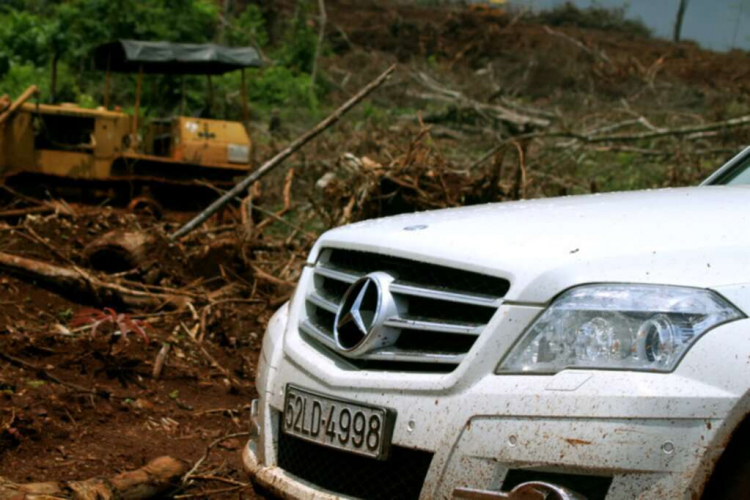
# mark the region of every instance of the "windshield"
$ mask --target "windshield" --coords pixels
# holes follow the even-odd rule
[[[721,168],[704,183],[708,185],[750,185],[750,148],[747,148]]]

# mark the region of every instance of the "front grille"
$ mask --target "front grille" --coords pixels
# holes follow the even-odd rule
[[[432,457],[432,453],[393,446],[388,459],[381,461],[310,443],[280,432],[278,447],[278,466],[298,478],[335,493],[349,496],[364,500],[415,500],[419,498]]]
[[[508,280],[458,269],[373,253],[339,249],[324,249],[315,266],[312,284],[306,292],[305,312],[300,323],[300,330],[310,339],[336,353],[333,331],[336,313],[345,293],[354,282],[367,274],[379,271],[387,273],[395,278],[388,288],[398,306],[398,313],[386,320],[386,326],[399,332],[396,343],[354,358],[343,358],[356,368],[365,369],[434,372],[450,372],[458,366],[493,316],[510,286]]]

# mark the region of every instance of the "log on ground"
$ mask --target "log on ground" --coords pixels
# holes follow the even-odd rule
[[[139,500],[148,499],[165,493],[173,489],[187,469],[185,463],[167,456],[155,459],[142,468],[122,473],[110,478],[96,478],[80,481],[42,482],[38,483],[18,484],[0,476],[0,500],[112,500],[116,499]]]

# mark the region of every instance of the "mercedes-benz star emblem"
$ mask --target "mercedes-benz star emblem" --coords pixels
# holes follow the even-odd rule
[[[345,294],[335,319],[334,328],[334,338],[338,351],[351,357],[355,357],[393,344],[398,336],[398,331],[385,325],[388,319],[397,315],[397,306],[389,291],[390,283],[395,279],[390,275],[383,272],[374,272],[354,282]]]
[[[380,295],[379,284],[372,277],[366,277],[353,284],[347,292],[342,306],[338,313],[336,320],[336,333],[338,345],[344,349],[353,349],[365,338],[373,325],[380,303]]]

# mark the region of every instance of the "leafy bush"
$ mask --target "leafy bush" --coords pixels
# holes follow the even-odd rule
[[[554,26],[573,26],[583,28],[590,28],[628,33],[648,37],[652,35],[651,30],[639,19],[630,19],[626,17],[626,6],[606,8],[595,3],[586,9],[577,8],[570,0],[565,3],[548,10],[537,13],[533,18],[539,23]]]
[[[251,75],[248,84],[248,91],[251,102],[269,106],[311,105],[309,91],[311,83],[310,75],[306,73],[297,73],[284,66],[273,66]]]
[[[7,71],[4,75],[0,75],[0,94],[7,94],[12,98],[17,97],[31,85],[37,85],[40,90],[40,101],[45,103],[49,98],[50,80],[51,76],[47,67],[38,67],[30,63],[25,63],[11,60]],[[61,63],[58,68],[57,97],[57,102],[75,102],[80,101],[80,90],[72,73],[67,65]]]
[[[314,29],[308,22],[309,12],[309,8],[307,4],[303,3],[298,5],[298,10],[291,24],[284,43],[277,54],[280,63],[296,72],[310,73],[312,70],[315,54],[317,42],[317,35]]]
[[[53,27],[50,22],[32,13],[24,11],[10,10],[0,15],[0,46],[10,58],[22,62],[29,62],[39,66],[44,65],[48,60],[50,52],[48,45]]]
[[[257,5],[249,4],[245,9],[230,25],[228,30],[226,39],[228,44],[232,46],[245,46],[257,44],[260,48],[268,46],[269,38],[266,28],[266,22],[260,9]]]

